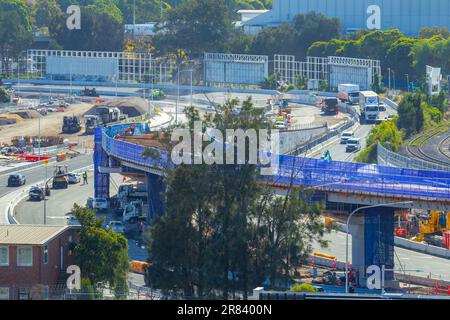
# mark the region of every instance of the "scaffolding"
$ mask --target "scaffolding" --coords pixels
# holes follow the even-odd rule
[[[268,56],[256,55],[235,54],[213,53],[204,53],[204,78],[206,83],[230,84],[247,85],[260,85],[268,76]]]
[[[274,72],[279,78],[278,80],[286,82],[294,85],[298,85],[301,78],[305,81],[328,81],[330,89],[337,89],[338,85],[344,83],[354,83],[359,85],[362,90],[370,89],[373,83],[381,81],[381,70],[380,61],[368,59],[361,59],[346,57],[337,57],[333,56],[325,57],[307,57],[306,62],[302,62],[296,61],[294,55],[274,55]]]

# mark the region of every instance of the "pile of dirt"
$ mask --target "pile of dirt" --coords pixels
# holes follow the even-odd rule
[[[14,114],[19,116],[23,119],[34,119],[42,117],[42,116],[38,111],[30,109],[31,110],[18,110],[9,112],[9,114]]]
[[[103,105],[98,105],[93,107],[84,114],[87,115],[95,115],[96,113],[95,109],[101,106],[105,106],[112,108],[116,107],[116,108],[120,109],[121,113],[129,116],[127,117],[136,117],[142,115],[146,113],[148,109],[148,105],[147,101],[141,98],[137,97],[129,97],[125,98],[118,98],[107,102]]]

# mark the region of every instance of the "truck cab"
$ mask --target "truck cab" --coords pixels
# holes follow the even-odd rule
[[[123,213],[123,222],[126,223],[133,223],[137,221],[138,220],[145,220],[146,216],[143,209],[143,205],[142,201],[133,201],[126,205],[125,205]]]

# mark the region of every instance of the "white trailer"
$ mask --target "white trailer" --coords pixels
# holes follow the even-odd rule
[[[376,122],[379,117],[380,109],[380,100],[378,94],[372,91],[361,91],[359,95],[359,101],[361,118],[361,122],[373,123]]]
[[[342,84],[338,85],[338,98],[343,102],[348,102],[351,104],[358,104],[359,98],[359,93],[360,89],[359,85],[355,84]]]

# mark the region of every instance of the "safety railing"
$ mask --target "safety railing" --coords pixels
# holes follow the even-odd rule
[[[427,170],[446,171],[446,172],[450,171],[450,166],[445,166],[437,164],[432,163],[425,161],[404,156],[389,150],[384,147],[380,144],[378,144],[377,149],[377,162],[379,165],[396,167],[416,169],[423,170]]]
[[[406,169],[365,164],[323,160],[297,157],[290,155],[280,155],[279,160],[279,172],[273,176],[261,176],[261,182],[283,185],[289,185],[292,178],[294,184],[326,190],[350,193],[374,194],[397,197],[405,197],[435,201],[450,201],[450,172],[441,172],[426,170]],[[153,149],[160,153],[160,157],[143,157],[145,147],[128,142],[114,139],[114,135],[126,129],[130,124],[119,124],[111,127],[103,132],[103,143],[105,150],[108,154],[118,158],[144,167],[160,169],[169,166],[174,167],[167,151]]]

